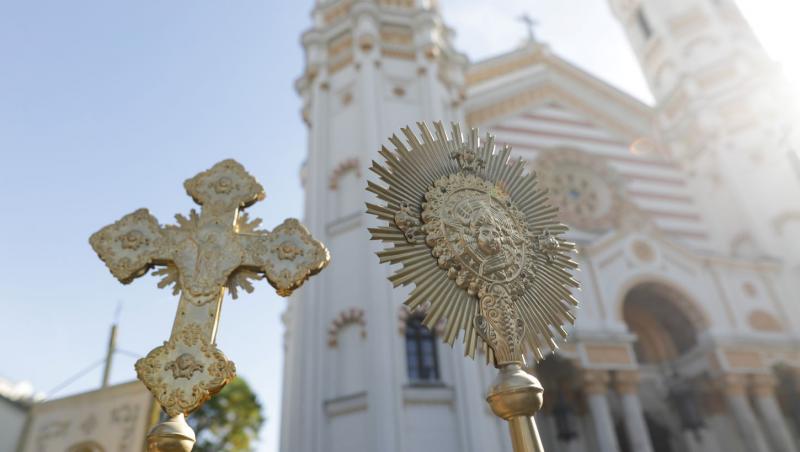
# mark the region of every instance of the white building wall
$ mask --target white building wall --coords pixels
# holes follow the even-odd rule
[[[700,37],[707,35],[719,42],[732,31],[731,15],[697,30],[697,11],[711,18],[713,2],[642,0],[611,2],[633,42],[660,106],[654,111],[562,61],[540,43],[470,66],[450,46],[446,30],[436,12],[415,3],[334,0],[316,5],[315,26],[302,37],[307,57],[307,70],[297,83],[309,128],[309,151],[305,168],[306,224],[331,249],[332,265],[291,298],[286,318],[287,334],[281,451],[510,451],[506,427],[492,416],[482,396],[496,374],[492,367],[463,358],[463,348],[438,345],[441,385],[426,387],[408,381],[404,339],[398,328],[398,310],[409,289],[392,289],[386,278],[390,271],[373,255],[381,245],[369,241],[370,220],[364,214],[368,168],[388,136],[420,120],[456,120],[494,132],[498,145],[511,144],[516,155],[536,164],[541,157],[566,150],[588,157],[619,197],[615,222],[601,228],[573,227],[569,237],[578,242],[581,290],[576,296],[581,302],[571,340],[560,354],[587,371],[642,371],[641,401],[646,412],[660,414],[672,430],[680,428],[666,401],[667,390],[659,369],[638,367],[631,345],[636,338],[623,320],[625,295],[640,283],[658,283],[676,290],[709,324],[700,334],[700,347],[680,360],[687,375],[763,372],[768,367],[738,368],[730,363],[728,351],[768,343],[781,350],[796,346],[800,312],[790,296],[799,279],[797,268],[757,257],[759,250],[779,251],[793,259],[793,244],[778,238],[799,228],[790,215],[776,235],[770,221],[792,212],[793,182],[779,160],[767,160],[756,172],[742,155],[755,148],[763,128],[733,131],[721,141],[705,133],[719,126],[693,99],[718,90],[700,61],[710,61],[717,54]],[[545,413],[537,417],[547,450],[597,451],[596,421],[584,410],[578,418],[578,439],[568,445],[558,442],[552,415]],[[742,445],[726,413],[709,415],[708,434],[720,443],[708,450],[738,451]],[[588,349],[598,344],[627,352],[632,362],[597,362]],[[633,15],[639,5],[646,11],[654,35],[645,43]],[[476,72],[493,70],[521,57],[528,63],[476,83]],[[756,328],[751,316],[757,311],[779,321],[780,330]],[[610,383],[606,395],[615,422],[623,419],[618,394]],[[755,61],[755,47],[742,38],[731,51],[743,51],[745,63]],[[674,450],[692,450],[691,439],[677,438]],[[772,181],[769,167],[782,166]],[[692,36],[672,37],[677,28]],[[790,355],[775,354],[770,364]],[[701,79],[711,88],[698,91]]]
[[[305,167],[306,225],[331,249],[331,265],[291,299],[287,322],[287,345],[281,438],[281,451],[411,451],[431,449],[445,451],[496,450],[497,439],[506,428],[489,413],[482,396],[488,386],[484,366],[465,361],[462,352],[438,343],[440,385],[420,387],[407,379],[405,341],[398,328],[399,308],[408,290],[393,289],[386,278],[389,270],[379,264],[374,253],[380,245],[370,242],[364,204],[369,198],[365,190],[369,165],[389,136],[422,120],[459,120],[464,58],[452,50],[437,13],[423,6],[380,6],[373,2],[328,2],[315,7],[316,26],[304,35],[308,71],[296,84],[304,102],[304,115],[309,125],[309,153]],[[339,319],[353,309],[363,313],[363,322]],[[329,18],[336,5],[349,4],[338,17]],[[331,43],[349,42],[345,49]],[[347,61],[339,68],[332,63],[338,61]]]
[[[27,410],[13,402],[1,396],[0,397],[0,451],[15,451],[19,440],[23,431],[27,415]]]

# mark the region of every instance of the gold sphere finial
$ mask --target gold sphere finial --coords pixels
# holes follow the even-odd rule
[[[520,416],[533,416],[541,407],[543,403],[543,388],[538,379],[526,372],[519,365],[513,364],[501,368],[499,373],[489,390],[487,401],[495,415],[506,420]]]
[[[147,436],[148,452],[191,452],[196,439],[194,432],[187,423],[182,413],[156,425]]]

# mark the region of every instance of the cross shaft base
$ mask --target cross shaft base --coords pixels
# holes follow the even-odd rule
[[[196,439],[194,432],[187,423],[183,414],[180,414],[160,423],[149,432],[147,436],[148,452],[191,452]]]
[[[543,401],[543,388],[537,379],[523,370],[519,364],[515,363],[501,365],[498,375],[489,390],[487,401],[496,416],[508,421],[514,452],[544,452],[544,450],[533,416],[541,408]]]

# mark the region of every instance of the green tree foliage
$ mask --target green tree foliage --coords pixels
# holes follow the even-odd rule
[[[218,394],[208,401],[188,418],[188,422],[195,432],[197,441],[193,451],[198,452],[246,452],[254,450],[253,444],[265,420],[262,414],[262,407],[246,381],[237,377],[232,381]]]

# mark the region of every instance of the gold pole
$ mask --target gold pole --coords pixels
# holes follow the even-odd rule
[[[494,414],[508,422],[514,452],[545,452],[540,438],[533,416],[541,407],[543,402],[543,388],[537,379],[523,370],[519,364],[511,363],[502,366],[488,393],[487,400]]]

